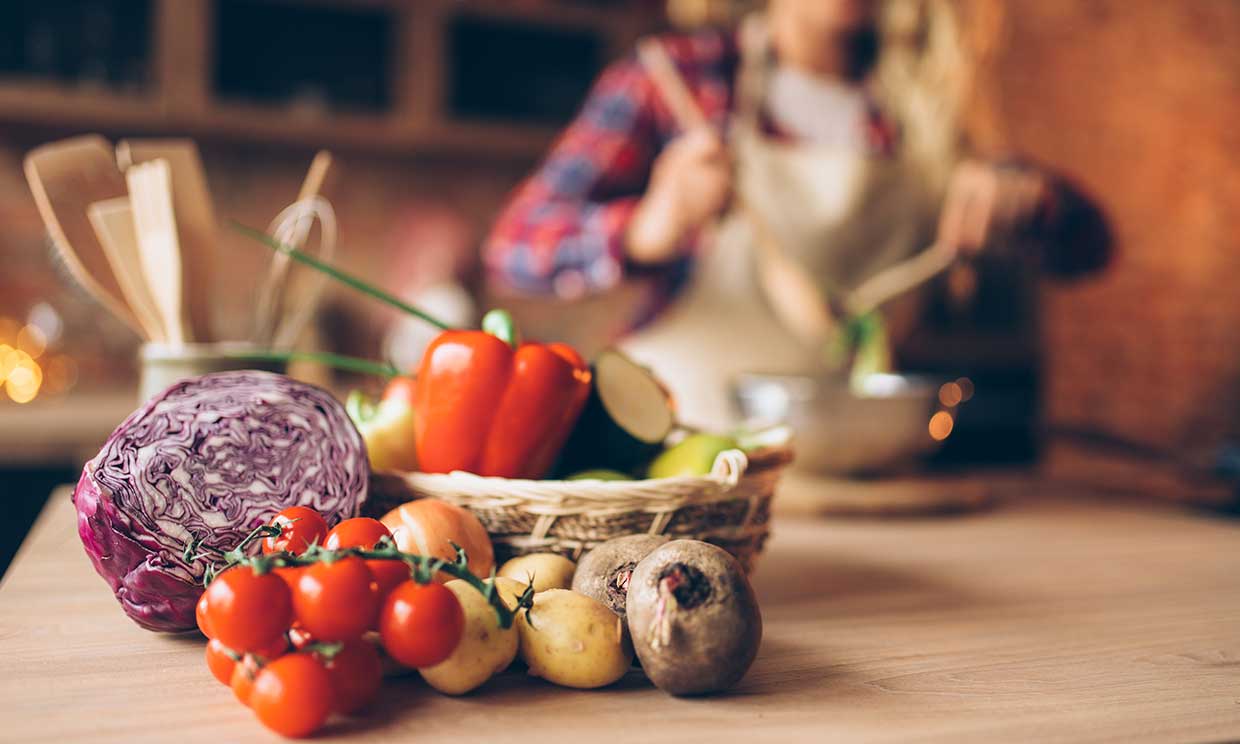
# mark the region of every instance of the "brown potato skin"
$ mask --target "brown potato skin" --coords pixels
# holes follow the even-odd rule
[[[637,565],[630,582],[626,612],[633,645],[643,669],[654,684],[664,691],[677,696],[701,695],[725,690],[740,680],[748,670],[757,654],[762,634],[761,614],[751,585],[737,560],[722,548],[695,540],[674,540],[653,551]],[[671,614],[670,643],[659,648],[653,646],[660,578],[668,568],[679,563],[698,569],[710,582],[710,594],[702,603],[691,609],[675,607]]]
[[[602,603],[622,618],[626,615],[624,597],[618,598],[608,592],[607,584],[616,569],[628,563],[636,564],[657,548],[668,543],[670,538],[663,535],[640,534],[621,537],[606,541],[584,554],[578,562],[571,586],[573,591],[589,596]]]

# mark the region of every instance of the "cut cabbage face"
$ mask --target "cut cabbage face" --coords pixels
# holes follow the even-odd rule
[[[146,629],[181,632],[195,628],[194,611],[208,559],[185,561],[186,546],[200,541],[202,552],[218,561],[221,554],[287,506],[307,506],[320,512],[329,526],[356,515],[367,494],[369,467],[364,443],[342,406],[328,392],[280,375],[256,371],[214,373],[176,383],[132,414],[113,432],[98,455],[86,465],[74,495],[80,537],[95,568],[110,585],[127,614]]]

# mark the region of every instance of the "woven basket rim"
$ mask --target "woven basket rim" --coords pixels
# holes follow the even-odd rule
[[[681,476],[655,479],[651,478],[608,481],[596,480],[518,479],[495,476],[481,476],[463,471],[454,471],[450,473],[428,473],[417,471],[378,470],[373,475],[392,476],[404,479],[414,476],[428,481],[457,482],[466,479],[472,482],[483,482],[498,485],[525,485],[557,488],[572,488],[584,483],[600,486],[623,488],[635,484],[659,483],[708,482],[717,480],[714,472],[703,476]],[[739,449],[726,450],[722,455],[733,452],[740,453],[748,463],[745,472],[787,464],[792,460],[794,451],[791,443],[759,448],[747,453]],[[715,467],[719,467],[718,460]]]
[[[581,480],[575,481],[514,479],[480,476],[463,472],[443,474],[388,472],[379,475],[396,477],[422,493],[453,494],[453,500],[466,499],[475,503],[485,500],[494,508],[520,507],[533,514],[546,513],[561,514],[569,501],[573,511],[589,511],[601,514],[636,510],[645,511],[664,511],[686,505],[731,500],[734,487],[743,480],[783,466],[792,460],[792,446],[784,444],[753,451],[748,456],[737,448],[719,454],[711,474],[703,476],[681,476],[666,478],[618,481]]]

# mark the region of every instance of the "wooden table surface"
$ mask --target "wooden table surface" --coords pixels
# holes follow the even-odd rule
[[[886,521],[818,521],[782,516],[755,578],[767,629],[760,655],[746,679],[729,695],[699,700],[675,700],[650,687],[636,671],[607,691],[572,691],[509,672],[474,694],[456,699],[435,694],[415,677],[389,681],[376,711],[366,718],[332,724],[321,739],[377,741],[747,741],[1215,741],[1240,739],[1240,523],[1153,507],[1039,497],[1008,498],[993,510],[951,518]],[[125,618],[81,551],[67,495],[57,492],[0,588],[0,741],[259,742],[275,740],[204,669],[201,639],[148,634]]]

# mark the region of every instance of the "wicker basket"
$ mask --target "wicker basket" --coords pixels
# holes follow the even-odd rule
[[[556,552],[574,559],[603,541],[628,535],[646,533],[698,539],[717,544],[735,555],[749,572],[769,535],[770,505],[782,468],[793,459],[790,445],[754,451],[748,457],[738,449],[719,454],[711,475],[631,481],[539,481],[481,477],[469,474],[377,473],[372,478],[367,511],[376,517],[408,500],[431,497],[464,506],[477,515],[492,537],[497,561],[532,552]]]

